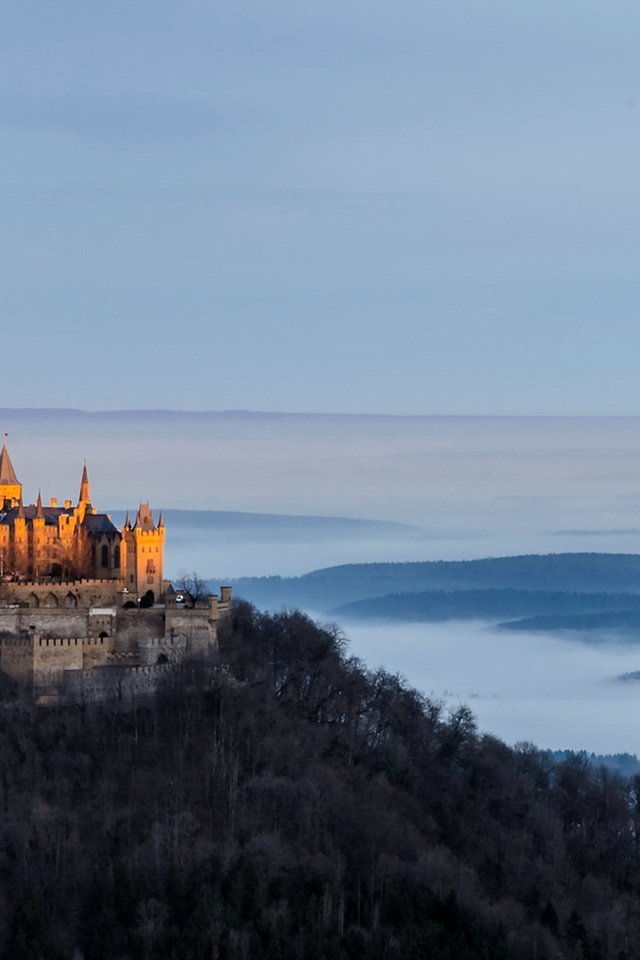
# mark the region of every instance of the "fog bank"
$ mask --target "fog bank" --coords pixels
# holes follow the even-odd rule
[[[525,739],[542,748],[586,750],[599,753],[640,752],[640,682],[623,682],[616,679],[619,674],[640,669],[640,643],[623,643],[611,636],[585,642],[571,638],[493,630],[490,624],[479,621],[459,621],[440,624],[349,625],[346,631],[352,653],[362,658],[371,668],[383,666],[392,673],[400,673],[424,693],[451,706],[464,702],[472,708],[480,729],[494,734],[511,744]]]

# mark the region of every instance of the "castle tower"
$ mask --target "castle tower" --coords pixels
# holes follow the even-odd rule
[[[163,559],[165,535],[165,528],[161,517],[156,525],[148,503],[141,503],[133,526],[127,521],[122,532],[126,586],[130,593],[140,599],[147,591],[152,590],[156,602],[163,591]]]
[[[5,441],[0,452],[0,511],[7,510],[18,505],[22,497],[22,484],[18,481],[6,444],[6,433],[5,436]]]
[[[35,514],[31,521],[29,528],[30,539],[28,544],[29,554],[29,567],[31,575],[37,580],[41,574],[44,560],[43,556],[45,543],[45,520],[41,493],[39,490],[37,499]]]

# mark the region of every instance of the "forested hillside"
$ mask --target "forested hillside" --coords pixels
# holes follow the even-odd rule
[[[358,601],[340,606],[328,612],[341,620],[382,620],[418,622],[432,622],[473,618],[499,619],[505,617],[526,617],[530,619],[515,622],[519,629],[526,629],[529,623],[575,622],[579,625],[584,621],[597,623],[600,618],[605,623],[611,616],[620,618],[620,625],[635,621],[635,627],[640,621],[640,594],[584,593],[538,590],[488,589],[467,591],[436,591],[395,594]]]
[[[212,588],[228,582],[234,586],[235,595],[268,609],[278,609],[284,606],[300,606],[312,610],[325,612],[345,604],[393,594],[445,591],[507,590],[588,593],[604,592],[621,593],[640,593],[640,554],[581,553],[513,556],[464,561],[444,561],[352,564],[319,569],[298,577],[249,577],[232,580],[216,578],[209,580]]]
[[[123,960],[130,957],[156,960],[374,960],[576,958],[622,960],[640,957],[640,780],[625,780],[576,756],[558,764],[530,744],[511,750],[495,738],[477,733],[471,712],[463,705],[450,716],[393,675],[368,672],[348,655],[338,634],[317,627],[301,613],[263,614],[240,602],[221,637],[220,662],[187,664],[155,702],[37,710],[10,700],[9,690],[0,717],[2,832],[0,853],[0,956],[5,960]]]

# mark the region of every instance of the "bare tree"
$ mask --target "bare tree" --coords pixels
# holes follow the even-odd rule
[[[201,578],[195,571],[190,574],[181,574],[175,584],[175,588],[178,594],[182,594],[186,603],[192,607],[209,596],[209,593],[207,581]]]

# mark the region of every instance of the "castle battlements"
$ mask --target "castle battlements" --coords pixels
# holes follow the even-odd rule
[[[83,699],[96,700],[112,693],[115,682],[119,696],[153,692],[154,684],[186,656],[207,654],[217,647],[217,624],[231,609],[231,588],[223,586],[219,595],[189,603],[179,602],[170,584],[163,579],[165,527],[161,514],[156,522],[148,503],[140,503],[133,524],[127,517],[121,531],[116,528],[107,514],[99,514],[92,505],[87,467],[83,469],[77,506],[67,499],[61,508],[53,497],[46,508],[39,494],[36,504],[24,506],[21,483],[17,479],[5,444],[0,452],[0,669],[48,703],[80,694]]]
[[[12,589],[34,587],[40,588],[47,586],[58,588],[65,587],[72,589],[79,589],[85,586],[90,586],[94,588],[113,585],[113,579],[101,578],[56,579],[52,577],[44,577],[38,580],[15,578],[15,581],[6,577],[0,582]]]

